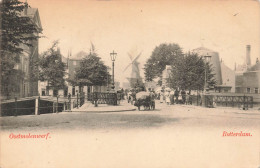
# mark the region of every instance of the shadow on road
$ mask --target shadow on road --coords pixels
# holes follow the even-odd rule
[[[1,129],[4,130],[31,130],[52,129],[70,130],[77,129],[101,129],[132,128],[149,128],[160,127],[166,125],[170,125],[174,123],[178,123],[182,119],[178,118],[172,118],[168,116],[164,116],[157,114],[151,114],[152,112],[150,110],[149,114],[136,114],[127,113],[129,114],[121,113],[88,113],[68,114],[58,115],[60,114],[34,116],[22,117],[13,117],[5,118],[7,117],[1,119]]]

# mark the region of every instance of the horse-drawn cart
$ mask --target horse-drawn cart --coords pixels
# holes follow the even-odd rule
[[[141,108],[141,106],[143,106],[145,110],[151,109],[153,110],[155,109],[155,105],[154,96],[150,94],[152,93],[147,92],[140,92],[136,94],[136,100],[134,104],[134,105],[138,107],[138,110],[142,109]]]

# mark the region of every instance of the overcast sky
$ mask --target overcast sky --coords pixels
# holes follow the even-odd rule
[[[142,55],[139,60],[141,62],[140,69],[150,56],[154,48],[161,43],[177,43],[186,51],[194,49],[203,46],[218,52],[220,56],[226,65],[233,69],[236,61],[239,65],[244,62],[246,51],[246,45],[251,45],[251,59],[254,64],[256,59],[260,54],[260,21],[259,2],[247,0],[240,1],[218,0],[213,1],[206,0],[200,1],[194,0],[170,1],[126,0],[122,1],[118,0],[113,1],[105,0],[90,1],[84,0],[27,0],[31,7],[38,8],[43,28],[43,35],[47,37],[40,39],[40,53],[51,46],[52,41],[56,40],[60,40],[60,48],[63,55],[67,56],[68,50],[72,49],[72,55],[82,50],[88,52],[90,47],[91,41],[95,46],[98,53],[106,65],[111,65],[109,53],[115,50],[118,54],[115,64],[116,78],[123,82],[124,75],[128,77],[129,73],[123,73],[124,68],[131,62],[126,52],[135,51],[142,51]]]

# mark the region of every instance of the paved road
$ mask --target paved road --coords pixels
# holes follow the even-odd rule
[[[32,116],[3,117],[0,119],[2,128],[4,130],[13,130],[11,129],[19,130],[60,129],[68,130],[79,129],[120,129],[124,128],[129,129],[136,128],[134,129],[169,127],[184,127],[198,126],[219,127],[237,127],[235,126],[251,127],[255,128],[260,126],[260,111],[254,110],[247,110],[247,111],[231,108],[206,108],[194,106],[178,105],[172,105],[168,106],[165,104],[161,104],[157,102],[156,105],[156,110],[145,111],[141,109],[141,111],[136,110],[134,111],[112,112],[100,112],[102,111],[92,112],[88,111],[74,112],[66,112],[50,114],[43,114],[38,116],[30,115]]]
[[[42,167],[46,168],[51,167],[95,167],[106,168],[137,167],[144,168],[178,167],[222,168],[220,167],[257,168],[260,164],[260,112],[256,110],[243,111],[238,109],[226,108],[209,109],[200,107],[179,105],[169,106],[157,103],[155,111],[138,111],[112,112],[65,112],[57,114],[47,114],[36,116],[1,117],[1,124],[2,128],[1,137],[1,152],[5,154],[1,156],[1,163],[0,167]],[[11,132],[15,135],[22,134],[45,134],[50,133],[48,139],[9,139]],[[223,131],[237,133],[249,133],[253,136],[241,137],[242,136],[223,137]]]

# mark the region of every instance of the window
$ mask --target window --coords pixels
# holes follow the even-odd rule
[[[255,88],[255,92],[257,95],[259,91],[258,88]]]
[[[42,96],[43,96],[47,95],[45,93],[45,89],[44,88],[40,89],[42,90]]]
[[[247,93],[250,93],[250,88],[247,88]]]

